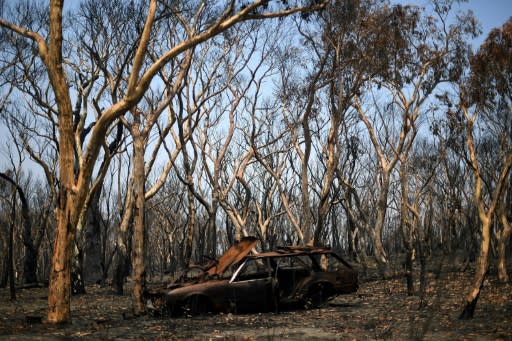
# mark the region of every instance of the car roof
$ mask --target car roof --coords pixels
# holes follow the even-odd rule
[[[276,251],[272,251],[259,253],[252,253],[248,254],[245,258],[255,259],[268,258],[288,257],[293,256],[311,255],[334,254],[330,248],[320,247],[296,246],[287,246],[285,247],[278,247]]]
[[[255,253],[251,252],[244,257],[244,259],[256,259],[273,258],[294,257],[303,256],[326,255],[331,255],[343,264],[349,269],[353,269],[353,266],[342,258],[342,257],[335,253],[331,248],[323,247],[297,246],[287,246],[285,247],[278,247],[276,251],[265,252],[261,253]]]

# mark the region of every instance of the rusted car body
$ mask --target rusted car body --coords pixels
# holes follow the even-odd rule
[[[174,282],[167,286],[150,289],[145,292],[149,312],[175,315],[184,314],[188,315],[212,312],[231,312],[236,313],[260,311],[276,311],[286,305],[297,304],[309,309],[320,306],[337,295],[355,292],[358,287],[357,271],[348,263],[328,248],[308,247],[282,247],[273,252],[258,253],[252,252],[257,242],[256,238],[248,237],[233,246],[215,262],[203,267],[190,267]]]

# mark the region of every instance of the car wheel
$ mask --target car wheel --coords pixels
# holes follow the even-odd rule
[[[184,315],[188,316],[192,316],[203,315],[213,311],[211,301],[207,297],[200,295],[194,295],[189,297],[188,297],[183,305],[183,311]]]
[[[326,291],[323,284],[320,283],[315,285],[310,288],[304,300],[304,306],[306,309],[310,309],[319,308],[325,305],[327,301],[326,298],[325,293]]]

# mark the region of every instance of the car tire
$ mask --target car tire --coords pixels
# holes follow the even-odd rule
[[[187,298],[182,306],[183,312],[185,316],[193,316],[204,315],[213,311],[211,302],[206,296],[200,295],[194,295]]]
[[[308,290],[308,294],[305,296],[304,301],[304,307],[307,309],[311,309],[320,308],[324,306],[325,306],[326,302],[327,302],[325,294],[326,291],[324,286],[322,283],[318,283],[313,286]]]

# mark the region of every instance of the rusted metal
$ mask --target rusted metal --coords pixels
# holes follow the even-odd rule
[[[179,282],[174,282],[167,286],[146,291],[145,295],[152,310],[177,314],[203,313],[213,311],[235,312],[276,310],[290,302],[294,302],[305,308],[312,308],[320,306],[335,296],[356,291],[358,287],[357,271],[347,262],[329,248],[288,246],[279,248],[274,251],[259,253],[251,252],[259,240],[253,237],[246,237],[228,249],[215,263],[202,267],[194,267],[188,271],[194,273],[200,271],[200,276],[183,276]]]
[[[207,270],[208,275],[212,276],[215,275],[222,275],[227,268],[232,264],[240,261],[244,257],[257,245],[258,239],[254,237],[244,237],[237,243],[233,245],[220,257],[215,265]]]

